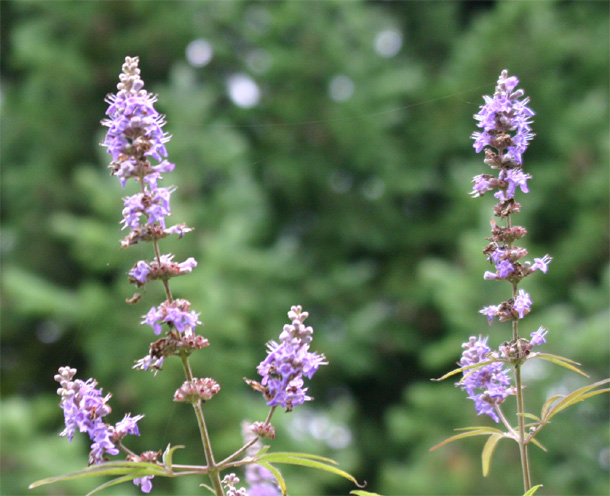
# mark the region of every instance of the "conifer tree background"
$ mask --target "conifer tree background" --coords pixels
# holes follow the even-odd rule
[[[428,449],[460,427],[478,422],[472,404],[450,383],[430,383],[454,366],[469,335],[488,334],[494,346],[509,338],[508,324],[488,326],[478,309],[506,297],[504,285],[482,281],[487,264],[482,253],[493,197],[473,202],[469,197],[472,176],[486,172],[469,139],[483,94],[490,94],[502,68],[519,77],[536,113],[533,129],[537,136],[523,159],[532,178],[519,223],[528,229],[527,247],[532,255],[552,254],[554,261],[545,277],[527,279],[534,302],[528,334],[543,323],[550,328],[546,350],[580,361],[595,381],[606,376],[609,363],[608,172],[609,16],[606,2],[134,2],[2,1],[1,7],[2,211],[2,494],[58,494],[56,487],[27,492],[30,481],[84,467],[88,448],[83,438],[71,444],[57,437],[62,422],[53,375],[61,364],[78,368],[80,377],[96,377],[105,391],[112,391],[115,412],[145,413],[133,450],[159,449],[170,443],[187,445],[177,463],[188,463],[201,455],[190,441],[196,431],[190,410],[170,400],[182,380],[178,364],[169,363],[158,376],[129,370],[133,361],[145,355],[153,334],[137,322],[158,298],[152,286],[135,308],[123,302],[133,294],[125,273],[148,252],[119,248],[122,191],[106,169],[111,157],[98,145],[103,139],[104,96],[114,90],[124,55],[138,55],[146,87],[160,96],[157,108],[167,116],[169,160],[177,164],[170,180],[180,189],[172,204],[174,218],[196,228],[195,232],[165,244],[179,259],[194,255],[200,263],[192,277],[175,280],[175,294],[187,294],[205,325],[201,331],[212,343],[193,363],[197,375],[214,377],[223,389],[205,408],[221,458],[240,443],[240,423],[245,411],[253,422],[265,416],[265,404],[242,382],[265,356],[264,342],[276,338],[291,304],[303,304],[316,331],[316,347],[331,362],[312,381],[310,392],[317,400],[292,414],[278,415],[275,449],[299,449],[331,457],[379,494],[517,494],[520,489],[518,452],[510,443],[500,444],[488,479],[480,477],[480,442],[473,438],[429,454]],[[610,462],[607,398],[601,397],[562,413],[540,438],[550,453],[532,449],[533,478],[549,494],[606,494]],[[582,386],[581,378],[549,365],[526,375],[526,407],[535,414],[546,397]],[[351,487],[332,477],[313,476],[304,469],[285,473],[292,496],[347,494]],[[154,494],[202,494],[194,479],[155,482]],[[228,90],[237,75],[260,92],[254,105],[239,106]],[[214,50],[210,62],[195,68],[184,54],[193,40],[205,40]],[[90,481],[61,484],[61,494],[81,494],[93,488]],[[127,485],[111,488],[106,494],[138,494]]]

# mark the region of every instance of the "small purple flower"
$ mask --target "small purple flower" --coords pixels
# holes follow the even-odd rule
[[[152,480],[155,476],[142,476],[144,477],[137,478],[133,480],[133,482],[136,486],[140,486],[141,491],[144,493],[149,493],[152,489]]]
[[[181,333],[191,334],[196,326],[201,323],[198,319],[199,314],[190,310],[190,302],[183,299],[178,299],[171,302],[166,301],[157,307],[152,307],[144,317],[140,324],[146,324],[152,327],[156,335],[161,334],[161,327],[163,323],[168,323]]]
[[[547,328],[541,327],[536,331],[530,334],[531,337],[530,344],[536,346],[537,346],[547,342],[546,341],[545,337],[548,332]]]
[[[122,438],[128,434],[133,435],[139,436],[140,434],[137,422],[142,419],[145,415],[138,415],[134,417],[131,417],[130,414],[126,414],[124,418],[115,425],[115,436]]]
[[[150,273],[150,265],[145,261],[138,261],[133,269],[129,271],[129,275],[142,284],[146,283],[148,274]]]
[[[493,176],[485,174],[486,175],[478,175],[474,177],[472,182],[474,183],[473,189],[470,194],[474,198],[482,196],[488,191],[492,190],[496,187],[497,181]]]
[[[307,390],[304,386],[303,376],[311,379],[320,366],[327,364],[324,355],[309,352],[309,345],[312,339],[313,328],[302,324],[309,315],[299,306],[293,306],[288,314],[293,323],[285,325],[280,336],[280,344],[272,341],[268,344],[268,356],[261,362],[257,368],[258,373],[263,377],[261,385],[267,388],[266,397],[268,406],[276,406],[280,405],[289,412],[295,406],[313,399],[305,394]]]
[[[526,314],[530,312],[532,302],[528,293],[527,293],[522,289],[520,289],[517,296],[514,299],[513,305],[513,309],[518,313],[520,319],[523,319]]]
[[[487,316],[489,324],[491,324],[493,320],[493,318],[497,316],[499,310],[499,306],[494,305],[490,305],[490,306],[485,307],[478,312],[480,313]]]
[[[504,259],[499,262],[496,266],[497,274],[499,279],[504,279],[506,278],[515,270],[513,266],[509,260]]]
[[[506,198],[513,198],[515,194],[516,188],[519,187],[523,193],[529,193],[529,190],[527,186],[527,180],[532,178],[529,174],[525,174],[522,170],[518,169],[509,169],[506,173],[506,175],[503,179],[508,183],[508,187],[506,193]]]
[[[531,266],[532,270],[539,270],[546,274],[548,269],[548,265],[552,260],[552,256],[551,258],[548,254],[541,258],[534,258],[534,262],[536,262]]]

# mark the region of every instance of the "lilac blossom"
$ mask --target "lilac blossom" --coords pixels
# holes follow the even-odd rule
[[[527,293],[522,289],[520,289],[517,296],[514,299],[513,308],[518,314],[520,319],[523,319],[526,314],[530,312],[532,302],[528,293]]]
[[[191,334],[196,326],[201,323],[198,319],[199,313],[190,310],[190,302],[183,299],[177,299],[171,302],[166,301],[157,307],[152,307],[144,317],[141,323],[151,326],[156,334],[161,334],[162,323],[168,323],[180,333]]]
[[[268,356],[261,362],[257,368],[258,373],[263,377],[261,385],[266,388],[267,406],[281,406],[290,412],[295,406],[313,399],[306,395],[307,390],[304,386],[304,377],[311,379],[320,366],[327,364],[324,355],[310,352],[309,348],[312,338],[313,329],[302,324],[308,316],[308,312],[303,312],[301,306],[293,306],[288,314],[292,324],[285,325],[281,334],[279,343],[272,341],[268,344]]]
[[[530,339],[530,344],[534,346],[540,345],[544,343],[546,343],[546,341],[545,337],[548,332],[548,330],[541,326],[538,330],[530,334],[531,340]]]
[[[490,416],[495,422],[500,422],[494,408],[503,402],[513,391],[510,385],[510,379],[501,362],[493,361],[488,364],[474,370],[469,369],[463,372],[465,378],[461,382],[456,384],[468,393],[468,398],[474,401],[476,410],[479,415],[485,414]],[[472,336],[467,343],[462,344],[463,352],[459,363],[460,367],[466,367],[482,362],[497,359],[499,354],[492,352],[487,343],[488,338],[476,337]]]
[[[474,117],[478,122],[478,127],[482,128],[483,132],[475,132],[472,136],[475,141],[473,146],[478,153],[488,146],[499,148],[498,141],[503,140],[506,144],[507,153],[505,157],[520,165],[522,161],[522,156],[534,135],[531,131],[531,117],[535,114],[527,105],[529,101],[529,97],[519,100],[525,95],[522,90],[513,91],[519,82],[515,76],[508,77],[508,71],[502,71],[493,97],[484,96],[485,103]]]
[[[142,477],[133,479],[133,483],[137,486],[140,486],[140,488],[143,493],[149,493],[152,489],[152,480],[155,476],[144,476]]]
[[[478,312],[486,316],[487,316],[489,324],[491,324],[493,320],[494,317],[498,314],[499,310],[499,306],[494,305],[490,305],[490,306],[485,307]]]
[[[183,262],[178,263],[173,261],[174,255],[170,254],[163,254],[157,259],[150,262],[141,260],[137,262],[129,272],[130,282],[135,282],[138,287],[151,280],[158,279],[166,279],[190,273],[197,266],[197,262],[192,256]]]
[[[119,76],[120,82],[117,87],[120,91],[115,95],[108,95],[105,102],[110,103],[106,113],[109,117],[101,123],[110,128],[102,145],[107,147],[114,161],[119,161],[122,155],[131,155],[133,148],[138,146],[142,147],[144,156],[151,156],[159,161],[168,156],[165,144],[171,138],[161,130],[165,123],[164,117],[155,110],[154,104],[157,100],[156,96],[150,94],[143,89],[144,83],[140,78],[140,71],[137,57],[127,57],[123,68],[123,73]]]
[[[90,464],[102,462],[105,454],[116,455],[119,451],[115,444],[128,434],[139,435],[137,423],[144,415],[133,417],[127,415],[113,427],[101,420],[112,411],[107,403],[112,395],[102,396],[102,389],[96,389],[97,383],[93,378],[83,381],[79,379],[73,380],[76,370],[68,367],[61,367],[54,379],[62,385],[57,391],[61,398],[60,405],[64,412],[65,428],[59,436],[67,436],[71,442],[76,429],[88,434],[92,442],[89,460]]]
[[[551,258],[548,254],[541,258],[534,258],[534,263],[531,268],[533,270],[539,270],[544,273],[546,274],[546,273],[548,269],[548,265],[552,260],[552,256]]]

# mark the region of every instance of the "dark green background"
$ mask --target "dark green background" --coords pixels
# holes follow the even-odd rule
[[[265,342],[278,336],[291,304],[303,304],[315,330],[314,347],[330,359],[310,384],[316,400],[289,414],[278,412],[273,450],[301,450],[332,457],[373,491],[386,495],[519,494],[522,489],[516,444],[502,441],[487,479],[480,476],[482,438],[467,439],[431,453],[427,449],[453,434],[453,428],[494,422],[477,416],[472,404],[452,382],[430,383],[453,367],[468,336],[489,333],[493,347],[510,337],[509,324],[488,325],[477,310],[508,298],[509,285],[482,280],[488,265],[482,254],[494,198],[469,199],[471,177],[487,171],[469,136],[476,129],[473,117],[504,67],[519,77],[536,113],[534,127],[537,136],[523,158],[532,193],[520,196],[524,209],[514,220],[530,231],[523,243],[534,258],[549,253],[555,258],[546,276],[539,273],[521,283],[535,302],[521,329],[526,335],[543,325],[551,329],[544,350],[578,360],[591,375],[590,381],[547,363],[530,363],[525,369],[526,407],[537,414],[545,398],[607,377],[609,360],[608,259],[608,169],[609,19],[607,2],[198,2],[2,1],[2,495],[85,494],[96,481],[78,481],[26,491],[31,481],[85,467],[89,441],[81,434],[72,445],[57,436],[63,423],[52,377],[60,365],[77,366],[80,378],[96,377],[112,398],[114,423],[126,412],[145,413],[140,437],[129,441],[134,450],[159,449],[170,443],[188,446],[176,456],[176,463],[204,463],[191,410],[170,400],[184,378],[176,359],[157,376],[129,370],[133,361],[145,355],[154,333],[138,324],[141,315],[161,300],[161,288],[151,284],[136,308],[123,303],[133,293],[125,274],[138,259],[151,257],[150,245],[119,250],[121,197],[128,194],[106,170],[110,156],[98,145],[103,139],[104,95],[114,92],[124,55],[138,55],[147,89],[160,95],[157,108],[168,116],[169,158],[178,167],[163,183],[179,187],[172,200],[174,222],[185,222],[197,229],[181,240],[169,238],[161,246],[181,260],[193,255],[200,262],[192,275],[171,281],[174,295],[192,300],[212,346],[192,356],[195,375],[215,377],[223,389],[205,409],[218,459],[239,447],[241,419],[263,420],[265,403],[242,382],[265,356]],[[538,437],[550,452],[532,449],[533,482],[545,484],[541,495],[608,494],[608,397],[598,397],[562,413]],[[354,487],[337,478],[302,469],[285,471],[291,496],[346,494]],[[261,90],[260,104],[250,109],[236,107],[226,93],[226,79],[237,72],[251,75]],[[202,37],[212,44],[215,56],[206,67],[193,68],[184,56],[188,43]],[[154,494],[202,494],[197,477],[155,482]],[[376,35],[389,29],[402,33],[402,49],[393,57],[380,57],[375,50]],[[329,83],[342,74],[355,84],[352,97],[340,103],[329,97]],[[129,484],[109,489],[106,494],[138,494]],[[349,446],[333,447],[347,434],[351,435]],[[505,406],[512,419],[513,401]]]

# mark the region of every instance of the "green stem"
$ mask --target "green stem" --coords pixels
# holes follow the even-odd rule
[[[199,402],[193,404],[193,408],[196,416],[204,450],[204,452],[208,469],[208,475],[214,487],[217,496],[224,496],[225,494],[221,482],[219,470],[214,458],[211,442],[207,428],[200,400]],[[185,375],[188,381],[192,380],[193,376],[187,354],[183,352],[180,355]]]
[[[523,391],[521,377],[521,361],[522,353],[518,325],[518,320],[513,320],[512,324],[513,332],[513,342],[517,343],[518,351],[518,361],[515,367],[515,376],[517,404],[518,430],[519,438],[518,442],[519,446],[522,470],[524,489],[526,493],[531,487],[531,480],[529,460],[528,449],[525,438],[525,418],[523,414],[525,413]],[[517,285],[513,283],[513,298],[517,297]]]
[[[193,404],[196,418],[201,437],[208,469],[208,474],[215,490],[216,496],[225,496],[220,477],[220,473],[214,459],[211,441],[207,429],[200,400]],[[180,356],[186,378],[189,382],[193,380],[193,376],[187,354],[182,350]],[[167,279],[162,279],[168,302],[173,302],[173,297]],[[157,239],[153,243],[155,254],[160,265],[160,252]]]
[[[518,320],[512,320],[513,342],[517,344],[518,352],[518,360],[515,366],[515,376],[517,404],[518,430],[519,439],[518,440],[520,455],[524,488],[524,492],[527,492],[531,487],[530,465],[529,464],[528,447],[525,440],[525,418],[523,414],[525,413],[524,401],[520,367],[522,354],[519,335]],[[517,296],[518,292],[516,283],[512,283],[512,293],[513,301]],[[507,228],[512,227],[512,219],[509,213],[507,217]],[[512,242],[509,242],[509,249],[512,249]]]
[[[517,398],[518,422],[519,426],[519,446],[522,469],[523,476],[524,492],[527,492],[531,487],[531,482],[529,461],[528,452],[528,447],[525,441],[525,420],[522,414],[525,413],[521,377],[520,365],[515,365],[515,374],[517,393],[516,392]]]

